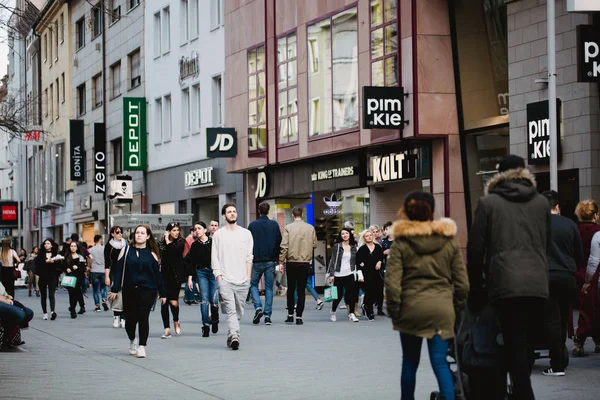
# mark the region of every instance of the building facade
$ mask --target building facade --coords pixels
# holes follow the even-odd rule
[[[123,110],[124,98],[145,98],[145,82],[144,5],[138,0],[118,0],[94,3],[80,0],[70,2],[71,30],[70,43],[73,49],[72,86],[72,123],[71,134],[77,135],[83,144],[85,157],[81,177],[71,177],[77,179],[74,187],[73,220],[76,232],[88,243],[92,243],[95,234],[107,234],[107,208],[110,204],[112,215],[125,212],[142,214],[145,193],[143,171],[125,171],[123,161],[124,114]],[[123,173],[132,177],[133,183],[133,203],[119,204],[107,200],[110,194],[110,182]]]
[[[226,107],[237,112],[227,113],[226,124],[238,132],[238,156],[228,163],[229,171],[246,173],[246,209],[251,220],[255,217],[257,202],[266,200],[271,203],[272,216],[283,225],[291,220],[291,208],[298,205],[305,207],[307,220],[316,226],[319,244],[315,254],[317,273],[324,270],[332,241],[345,221],[351,221],[358,232],[371,225],[393,220],[407,193],[416,190],[429,191],[436,197],[438,216],[449,216],[458,221],[460,242],[466,243],[465,202],[449,8],[447,1],[398,1],[392,0],[360,1],[343,0],[320,2],[256,0],[225,2],[225,67],[226,73],[225,96]]]
[[[149,139],[148,144],[148,202],[154,214],[194,214],[194,220],[202,220],[207,223],[212,219],[220,220],[220,208],[227,202],[243,202],[243,174],[227,174],[226,158],[208,158],[207,129],[223,127],[226,113],[223,100],[224,58],[224,35],[223,0],[204,1],[196,0],[169,2],[162,0],[151,0],[146,2],[145,35],[148,50],[146,54],[146,81],[153,84],[147,86]],[[243,220],[243,208],[239,206],[241,219]]]

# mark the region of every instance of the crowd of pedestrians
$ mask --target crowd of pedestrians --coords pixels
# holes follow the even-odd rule
[[[457,223],[447,218],[434,220],[435,200],[430,193],[413,192],[405,198],[397,220],[356,232],[353,223],[347,220],[331,246],[326,275],[330,321],[337,322],[339,308],[344,308],[349,322],[370,321],[388,315],[399,334],[402,348],[401,398],[413,399],[422,342],[425,338],[442,399],[455,399],[455,383],[446,358],[449,353],[459,359],[469,377],[468,384],[471,398],[504,399],[509,390],[516,399],[534,399],[531,378],[534,350],[549,349],[550,365],[542,373],[547,376],[564,376],[568,365],[567,338],[573,337],[572,357],[583,357],[586,338],[594,339],[596,353],[600,353],[600,322],[598,318],[600,268],[600,232],[598,204],[591,200],[580,201],[576,209],[577,223],[561,215],[560,198],[556,191],[538,192],[536,181],[521,157],[510,155],[502,158],[476,207],[466,249],[466,265],[457,238]],[[258,205],[259,217],[245,228],[238,224],[236,204],[228,203],[221,208],[222,227],[217,220],[195,222],[185,239],[178,223],[169,223],[163,236],[157,241],[148,225],[136,226],[129,243],[123,237],[123,228],[113,225],[107,245],[98,234],[90,250],[73,234],[60,248],[50,237],[29,254],[12,251],[9,239],[2,242],[2,282],[8,294],[0,298],[0,317],[5,330],[27,325],[34,312],[14,302],[14,263],[25,262],[28,279],[28,294],[40,296],[44,321],[57,319],[55,293],[60,282],[68,288],[70,317],[85,313],[83,289],[92,284],[96,312],[113,310],[113,328],[124,327],[129,339],[129,353],[140,358],[146,357],[150,313],[159,298],[165,340],[183,333],[178,314],[181,285],[185,287],[185,304],[198,303],[203,338],[219,333],[219,306],[227,324],[226,345],[236,351],[241,345],[240,323],[249,297],[254,307],[253,324],[274,324],[273,300],[280,273],[287,277],[287,314],[281,323],[304,325],[305,289],[310,289],[319,311],[326,305],[309,283],[317,238],[314,226],[304,221],[304,209],[296,206],[292,211],[292,222],[283,227],[269,217],[270,205],[265,201]],[[474,351],[474,340],[492,350],[484,357]],[[573,308],[579,309],[578,319],[573,321]]]

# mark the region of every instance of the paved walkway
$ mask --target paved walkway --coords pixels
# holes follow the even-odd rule
[[[37,298],[26,298],[26,290],[17,290],[17,298],[37,312],[30,329],[22,333],[26,344],[19,350],[0,353],[0,399],[158,399],[173,398],[196,399],[363,399],[396,399],[400,397],[399,382],[401,359],[400,342],[388,318],[379,318],[374,322],[350,323],[344,316],[346,310],[338,310],[338,323],[329,322],[329,310],[316,311],[310,298],[303,326],[285,325],[285,301],[277,296],[272,326],[252,325],[253,306],[249,305],[242,323],[241,347],[239,351],[231,351],[225,344],[226,324],[222,323],[220,333],[209,338],[202,338],[198,306],[181,305],[182,336],[161,341],[162,327],[159,309],[151,314],[151,332],[147,349],[148,359],[138,359],[127,354],[128,342],[124,329],[112,329],[112,313],[94,313],[91,296],[88,291],[88,313],[73,320],[68,317],[67,293],[61,290],[57,296],[58,319],[54,321],[41,321],[41,308]],[[546,366],[547,360],[537,361],[533,379],[538,399],[597,399],[600,383],[597,377],[600,370],[600,355],[593,355],[584,359],[573,359],[566,378],[541,377],[541,369]],[[428,399],[431,391],[437,386],[424,348],[418,378],[417,399]]]

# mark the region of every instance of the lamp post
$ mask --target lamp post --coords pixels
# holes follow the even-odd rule
[[[559,139],[557,136],[557,111],[556,88],[556,65],[555,32],[555,0],[547,0],[547,46],[548,68],[548,91],[549,113],[549,123],[550,155],[549,159],[550,179],[550,189],[558,191],[558,170],[557,148]]]

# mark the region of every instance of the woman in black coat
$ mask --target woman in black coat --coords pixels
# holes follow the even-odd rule
[[[77,303],[82,304],[78,313],[81,314],[85,313],[85,308],[81,288],[86,270],[86,261],[81,252],[77,242],[74,241],[70,243],[65,259],[64,268],[65,274],[76,278],[75,287],[68,287],[69,299],[70,306],[69,309],[71,318],[77,318],[77,314],[75,310]]]
[[[381,269],[384,257],[382,246],[375,242],[375,234],[370,230],[366,230],[362,235],[362,242],[365,242],[358,250],[356,256],[356,263],[359,269],[363,272],[364,280],[364,287],[365,295],[362,310],[369,321],[374,321],[373,303],[381,304],[384,301],[382,296],[383,278],[381,274]],[[382,311],[379,315],[385,315]]]
[[[104,252],[105,268],[105,284],[110,287],[115,280],[114,271],[116,268],[119,255],[122,249],[126,247],[127,242],[123,237],[123,229],[119,226],[116,225],[112,227],[110,232],[111,238],[105,246]],[[125,328],[125,320],[121,311],[113,311],[113,328]]]
[[[47,296],[50,301],[51,316],[50,320],[54,320],[58,317],[55,311],[55,294],[57,286],[57,277],[62,271],[62,263],[64,259],[59,253],[58,246],[53,239],[47,238],[42,244],[42,248],[39,254],[35,260],[35,273],[39,278],[39,285],[41,296],[41,303],[43,314],[43,320],[48,320],[47,305]]]
[[[180,227],[179,223],[168,223],[164,237],[159,243],[161,263],[161,271],[165,288],[167,293],[167,302],[161,306],[161,313],[164,329],[163,339],[171,338],[169,308],[173,316],[174,328],[177,335],[181,334],[181,326],[179,322],[179,295],[182,283],[187,280],[187,276],[184,265],[183,256],[187,243],[180,235]]]

